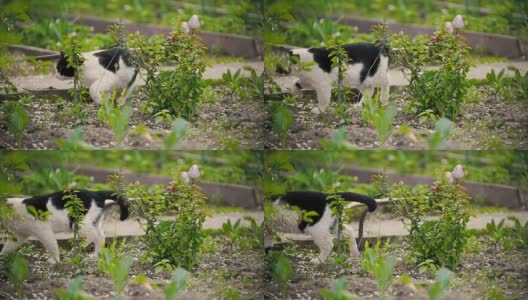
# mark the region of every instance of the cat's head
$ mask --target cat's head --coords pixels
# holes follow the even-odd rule
[[[61,51],[60,53],[60,57],[56,65],[57,72],[57,76],[56,77],[63,80],[66,79],[70,79],[74,76],[75,70],[73,67],[68,67],[68,63],[66,58],[65,56],[65,52]]]

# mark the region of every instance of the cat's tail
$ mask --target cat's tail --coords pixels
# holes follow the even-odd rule
[[[351,192],[344,192],[342,193],[337,193],[337,195],[339,195],[346,201],[354,202],[358,202],[367,205],[368,208],[370,212],[371,212],[375,211],[377,207],[377,203],[375,199],[368,196],[367,195],[359,194]]]

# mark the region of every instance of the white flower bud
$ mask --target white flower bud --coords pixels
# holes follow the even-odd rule
[[[464,175],[463,166],[459,164],[460,165],[456,165],[456,166],[452,173],[454,179],[459,179],[464,177]]]
[[[454,19],[452,23],[454,29],[462,29],[464,25],[463,19],[462,15],[457,15]]]
[[[445,25],[446,28],[449,33],[452,34],[454,29],[453,28],[453,24],[450,22],[446,22]]]
[[[200,28],[200,24],[199,17],[197,15],[193,15],[189,21],[189,26],[191,30],[195,31],[199,29]]]
[[[195,179],[199,178],[200,174],[199,169],[197,165],[192,165],[192,166],[189,171],[189,176],[191,179]]]
[[[448,183],[452,184],[454,180],[451,172],[446,172],[445,175],[446,179]]]
[[[187,172],[181,172],[181,176],[183,180],[186,184],[189,184],[190,180],[189,175]]]
[[[187,22],[182,22],[181,24],[182,30],[185,34],[189,34],[190,30],[189,25]]]

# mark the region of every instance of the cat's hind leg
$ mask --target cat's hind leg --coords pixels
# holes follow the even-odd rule
[[[318,257],[311,260],[311,263],[321,263],[326,261],[331,252],[333,248],[333,236],[327,226],[317,226],[320,224],[317,224],[310,228],[309,232],[313,239],[315,244],[319,247],[320,253]]]
[[[31,235],[38,239],[43,245],[46,250],[47,250],[51,257],[48,261],[53,264],[60,262],[59,250],[57,241],[54,233],[51,227],[48,223],[42,222],[38,222],[41,224],[36,224],[32,230],[32,234]]]
[[[358,257],[360,254],[356,241],[353,229],[352,227],[348,225],[344,225],[346,234],[347,234],[350,240],[350,256],[354,257]]]

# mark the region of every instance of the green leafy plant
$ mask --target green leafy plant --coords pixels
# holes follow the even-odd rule
[[[85,216],[86,209],[82,200],[75,194],[78,191],[65,191],[61,201],[65,201],[64,207],[66,208],[68,216],[72,221],[72,230],[74,234],[74,256],[80,257],[79,236],[80,226]]]
[[[427,137],[428,144],[430,150],[442,149],[445,145],[446,140],[450,137],[451,133],[451,129],[452,123],[449,119],[444,118],[440,118],[436,123],[435,127],[435,131]]]
[[[444,298],[445,291],[450,285],[450,280],[451,272],[449,269],[445,268],[441,268],[436,272],[435,277],[436,279],[434,283],[429,286],[428,291],[429,299],[432,300],[439,300]]]
[[[326,289],[322,289],[321,288],[320,293],[324,300],[353,300],[357,299],[355,296],[348,292],[347,288],[346,277],[343,276],[338,279],[334,285],[331,290]]]
[[[228,219],[227,222],[223,223],[222,226],[222,232],[227,236],[231,243],[230,244],[232,250],[234,245],[234,244],[238,243],[242,237],[243,233],[243,229],[240,225],[240,219],[238,219],[235,223],[231,223],[230,219]]]
[[[177,268],[173,273],[172,271],[171,280],[164,288],[164,300],[177,300],[180,296],[184,288],[185,288],[186,282],[187,271],[181,268]]]
[[[75,278],[75,280],[68,286],[67,290],[66,290],[59,288],[55,289],[55,292],[60,300],[90,300],[94,299],[92,296],[88,295],[83,292],[83,284],[82,277],[79,276]]]
[[[390,286],[393,277],[392,273],[394,268],[396,265],[396,258],[392,256],[387,256],[386,252],[388,245],[388,240],[382,248],[381,245],[381,241],[378,240],[374,248],[370,248],[367,241],[365,245],[365,250],[362,254],[362,260],[361,264],[364,271],[372,275],[376,279],[380,293],[380,298],[385,300],[387,288]]]
[[[272,268],[271,272],[272,278],[278,285],[283,299],[286,299],[286,291],[288,284],[288,282],[293,274],[293,268],[291,263],[288,258],[280,253],[272,253]]]
[[[133,258],[126,256],[122,256],[116,244],[112,244],[111,248],[102,247],[100,255],[97,264],[99,271],[107,274],[111,277],[114,284],[114,289],[119,298],[123,289],[128,282],[129,277],[128,273],[134,262]]]
[[[22,299],[22,294],[23,286],[29,272],[29,267],[27,262],[21,255],[16,252],[11,252],[6,255],[5,260],[7,268],[6,274],[8,278],[13,284],[15,288],[17,295],[17,299]]]
[[[8,130],[14,137],[18,147],[22,147],[22,141],[25,130],[29,123],[29,117],[27,112],[25,108],[25,103],[31,100],[31,98],[28,97],[20,99],[19,101],[4,101],[2,104],[1,109],[5,117],[5,121]]]
[[[523,226],[518,218],[512,217],[508,217],[508,219],[514,222],[513,235],[514,239],[515,238],[514,242],[517,246],[520,249],[524,249],[528,248],[528,222],[525,222],[524,226]]]
[[[466,225],[469,220],[469,213],[468,208],[470,196],[465,192],[464,188],[458,180],[452,185],[444,178],[427,189],[413,189],[401,182],[390,185],[388,193],[391,199],[397,199],[394,207],[396,212],[401,216],[404,223],[409,226],[409,234],[408,239],[410,243],[412,260],[419,264],[425,261],[430,260],[441,267],[446,266],[453,269],[458,265],[469,235],[466,230]],[[437,215],[439,219],[427,219],[431,215]]]
[[[504,225],[505,219],[503,219],[497,224],[493,218],[491,222],[486,224],[486,232],[494,239],[495,243],[496,246],[501,245],[504,241],[506,237],[507,233],[507,229]]]
[[[80,80],[79,78],[80,74],[79,70],[84,61],[84,57],[82,56],[80,47],[77,40],[72,35],[68,35],[63,41],[64,45],[64,55],[67,61],[67,66],[74,69],[74,80],[73,93],[74,103],[77,104],[81,101],[80,84]]]
[[[372,97],[367,97],[365,100],[362,112],[361,113],[362,120],[366,123],[375,128],[379,139],[383,146],[385,144],[386,140],[392,132],[393,125],[392,124],[397,112],[393,106],[379,106],[378,101],[375,100],[376,96],[372,94]]]
[[[170,132],[163,137],[163,141],[164,143],[165,149],[170,150],[178,149],[180,145],[185,138],[188,126],[188,122],[181,118],[176,118],[172,123]]]
[[[287,133],[290,128],[292,124],[293,118],[291,111],[285,106],[279,106],[276,111],[273,112],[272,127],[274,131],[279,137],[281,144],[284,149],[286,142]]]
[[[133,111],[131,107],[127,106],[123,106],[115,105],[116,93],[115,90],[111,99],[103,99],[99,108],[98,113],[98,120],[104,124],[108,125],[112,130],[114,134],[115,139],[118,144],[121,144],[126,135],[128,134],[129,120],[132,115]]]

